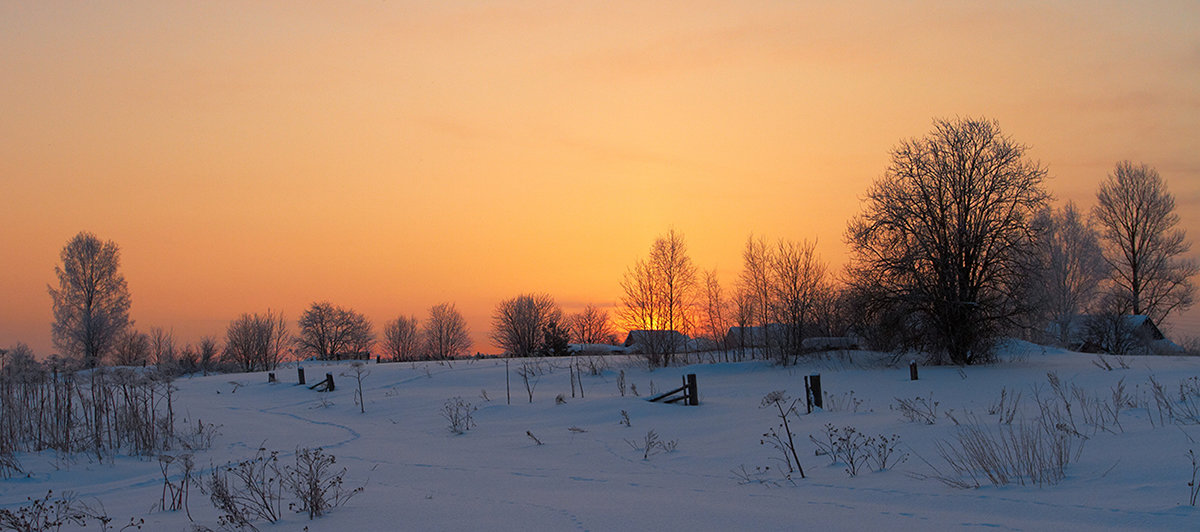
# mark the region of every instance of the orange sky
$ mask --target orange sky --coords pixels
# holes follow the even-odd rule
[[[1098,183],[1121,158],[1151,164],[1167,179],[1192,242],[1200,235],[1200,5],[1195,2],[962,3],[808,2],[192,2],[156,0],[114,3],[0,2],[0,347],[24,340],[42,355],[51,352],[47,288],[62,245],[82,229],[119,243],[138,328],[162,326],[187,343],[206,333],[221,336],[228,321],[242,313],[278,309],[294,319],[313,301],[325,300],[366,313],[378,325],[402,313],[422,317],[433,304],[454,301],[467,317],[479,351],[495,352],[485,339],[492,307],[500,300],[530,290],[551,293],[571,312],[587,302],[615,304],[622,272],[671,226],[687,237],[695,263],[733,278],[748,234],[819,240],[819,251],[835,266],[844,261],[843,229],[899,139],[926,134],[934,117],[991,117],[1051,170],[1050,191],[1090,209]],[[1177,332],[1200,336],[1200,311],[1174,319]]]

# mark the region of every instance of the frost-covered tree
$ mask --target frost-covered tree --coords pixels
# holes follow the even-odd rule
[[[567,320],[571,340],[580,344],[599,344],[608,343],[615,335],[609,317],[608,311],[589,303],[581,312],[570,315]]]
[[[547,340],[546,334],[551,324],[558,325],[562,320],[562,312],[552,297],[547,294],[523,294],[499,303],[493,313],[491,337],[496,344],[505,350],[506,354],[513,357],[530,357],[545,351]]]
[[[126,329],[119,337],[110,359],[111,364],[118,366],[145,366],[151,359],[151,344],[149,335],[136,330],[131,327]]]
[[[1050,323],[1058,341],[1066,343],[1071,330],[1079,327],[1077,320],[1080,315],[1091,312],[1108,273],[1108,267],[1103,258],[1096,229],[1079,213],[1073,203],[1069,202],[1060,209],[1045,208],[1038,216],[1039,234],[1035,245],[1036,259],[1028,275],[1028,299],[1035,303],[1041,314],[1040,323]]]
[[[55,346],[65,355],[80,358],[86,367],[94,367],[113,350],[121,334],[131,323],[129,317],[130,297],[126,282],[119,270],[119,248],[113,241],[104,242],[90,232],[81,232],[69,241],[60,253],[61,264],[54,269],[59,285],[48,287],[53,309],[52,337]]]
[[[363,315],[353,310],[333,305],[328,302],[314,302],[298,321],[299,334],[295,341],[298,352],[303,356],[326,360],[340,359],[349,356],[353,357],[369,353],[375,341],[375,336],[371,322]]]
[[[291,337],[286,320],[282,314],[268,310],[265,314],[244,314],[227,327],[225,347],[222,357],[223,361],[233,365],[243,371],[262,371],[275,369],[288,353],[288,348],[291,344]]]
[[[469,331],[465,319],[452,303],[442,303],[431,308],[422,333],[424,344],[425,355],[432,359],[446,359],[466,355],[471,345]]]
[[[384,350],[387,356],[394,361],[416,360],[420,358],[421,340],[418,319],[414,316],[409,317],[401,316],[396,319],[388,322],[384,328]]]
[[[1135,165],[1128,161],[1122,161],[1101,185],[1097,195],[1098,203],[1091,212],[1099,225],[1106,246],[1104,257],[1111,267],[1114,297],[1121,301],[1126,312],[1146,315],[1156,322],[1163,322],[1174,311],[1189,308],[1194,302],[1195,287],[1191,280],[1200,269],[1195,261],[1184,256],[1190,249],[1184,229],[1178,228],[1179,216],[1174,212],[1175,201],[1158,172],[1145,164]]]

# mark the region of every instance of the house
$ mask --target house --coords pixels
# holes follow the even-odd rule
[[[1177,354],[1182,352],[1182,348],[1167,339],[1151,318],[1144,315],[1132,315],[1098,314],[1077,316],[1068,326],[1066,335],[1062,335],[1058,324],[1051,324],[1046,331],[1051,337],[1057,339],[1066,338],[1066,347],[1076,351],[1092,353],[1130,354],[1134,353],[1157,354]]]

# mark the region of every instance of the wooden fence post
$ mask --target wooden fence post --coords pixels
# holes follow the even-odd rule
[[[331,373],[326,373],[326,381],[328,384],[327,391],[333,392],[335,388],[333,377]]]
[[[269,372],[268,375],[268,382],[271,383],[275,383],[276,381],[276,374],[273,372]]]
[[[813,374],[804,378],[806,393],[806,403],[808,413],[811,413],[814,406],[818,408],[823,408],[823,403],[820,379],[820,374]]]
[[[689,406],[699,406],[697,379],[695,374],[687,374],[686,379],[687,394]]]
[[[915,361],[910,361],[910,380],[914,381],[918,380],[918,370],[917,365]]]
[[[297,367],[298,377],[298,384],[302,385],[306,385],[305,374],[303,367]]]

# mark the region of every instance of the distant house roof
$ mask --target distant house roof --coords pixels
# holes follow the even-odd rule
[[[1152,341],[1165,339],[1165,335],[1161,331],[1149,317],[1144,315],[1122,315],[1121,321],[1124,328],[1148,340]],[[1103,315],[1080,315],[1071,321],[1066,335],[1068,343],[1074,345],[1083,344],[1090,340],[1088,337],[1090,333],[1089,329],[1094,324],[1108,318]],[[1050,324],[1045,332],[1056,338],[1060,337],[1059,324]]]

